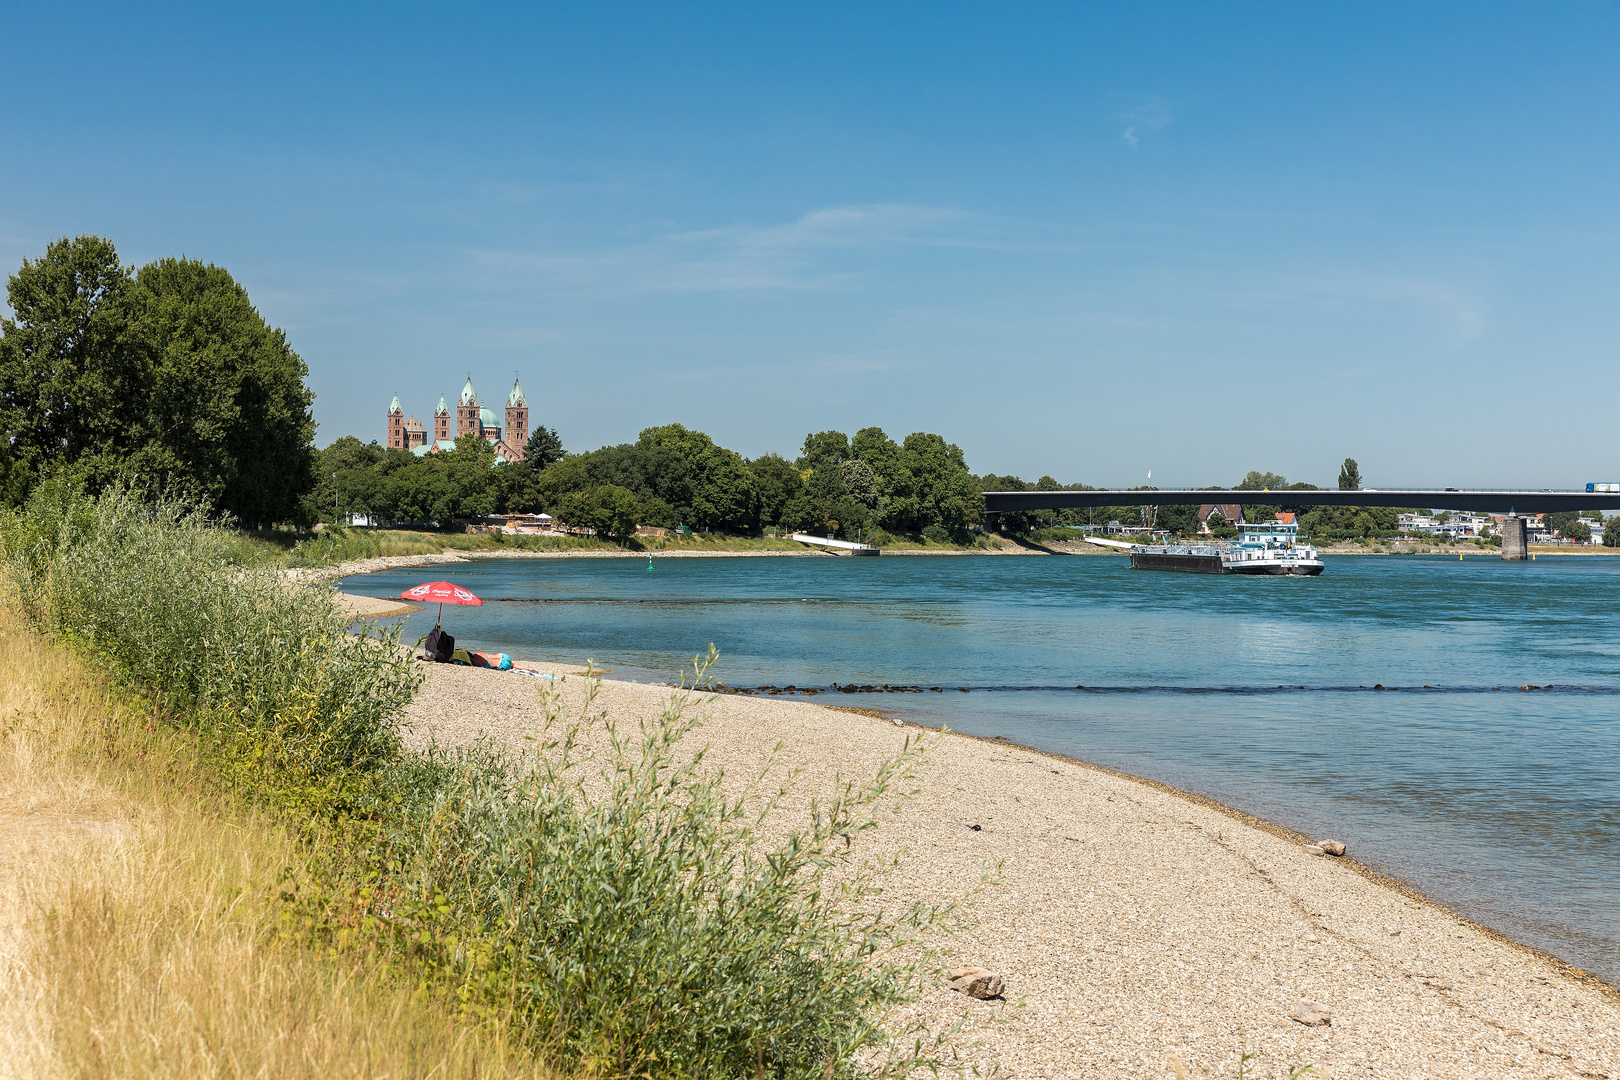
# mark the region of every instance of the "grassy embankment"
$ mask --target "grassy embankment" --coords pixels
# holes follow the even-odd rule
[[[918,943],[950,919],[949,907],[881,912],[875,899],[885,867],[851,864],[846,837],[871,826],[876,808],[909,782],[914,745],[865,785],[843,787],[783,839],[765,839],[772,798],[727,798],[718,779],[678,750],[695,723],[683,693],[637,732],[618,731],[593,761],[579,750],[604,722],[587,697],[575,713],[544,696],[534,755],[506,757],[483,750],[406,754],[394,724],[421,680],[394,636],[349,636],[343,618],[319,591],[288,589],[277,569],[232,563],[231,542],[184,508],[150,508],[117,494],[89,503],[47,484],[23,513],[0,521],[8,620],[0,629],[6,651],[4,747],[11,874],[4,900],[6,1059],[37,1075],[497,1076],[562,1074],[815,1077],[890,1074],[916,1067],[923,1043],[883,1023],[933,973],[934,955]]]
[[[8,606],[0,615],[0,647],[8,659],[0,675],[0,792],[0,857],[6,885],[0,892],[0,1073],[9,1077],[309,1077],[441,1076],[447,1078],[552,1077],[500,1023],[466,1024],[451,994],[427,991],[388,963],[360,954],[333,955],[306,947],[288,933],[277,881],[312,877],[311,852],[284,820],[225,795],[197,752],[197,738],[158,722],[149,706],[110,686],[106,677],[71,650],[22,627]]]

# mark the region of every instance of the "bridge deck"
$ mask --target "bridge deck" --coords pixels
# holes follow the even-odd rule
[[[1575,491],[1481,490],[1279,490],[1275,491],[1162,489],[1158,490],[985,492],[986,514],[1080,507],[1135,505],[1194,505],[1206,503],[1254,503],[1289,506],[1353,506],[1406,507],[1497,514],[1517,513],[1521,515],[1594,509],[1620,511],[1620,493]]]

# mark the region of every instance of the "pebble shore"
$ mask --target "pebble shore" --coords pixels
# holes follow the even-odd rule
[[[1499,937],[1331,856],[1311,854],[1302,839],[1168,788],[994,741],[945,734],[926,753],[919,791],[862,842],[908,853],[887,889],[894,899],[959,897],[973,888],[983,867],[999,865],[999,881],[978,894],[970,928],[949,941],[951,967],[983,967],[1005,978],[1005,1000],[975,1000],[941,985],[913,1007],[932,1026],[967,1019],[965,1058],[989,1076],[1008,1078],[1234,1076],[1246,1052],[1250,1077],[1286,1077],[1290,1067],[1313,1065],[1315,1077],[1620,1078],[1620,997],[1605,983]],[[750,777],[780,743],[779,770],[802,769],[789,814],[842,776],[867,777],[921,730],[886,719],[808,703],[755,697],[694,695],[705,725],[690,737],[728,777]],[[540,716],[537,679],[500,672],[435,665],[406,719],[410,741],[459,744],[486,737],[522,748]],[[671,689],[604,678],[596,704],[616,723],[657,715]],[[561,678],[554,683],[571,702],[583,687],[579,668],[531,663]]]

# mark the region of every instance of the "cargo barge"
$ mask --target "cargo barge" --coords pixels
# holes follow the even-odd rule
[[[1229,543],[1217,542],[1144,545],[1088,537],[1092,543],[1129,551],[1133,569],[1215,574],[1318,576],[1325,568],[1315,548],[1300,542],[1297,523],[1272,521],[1256,525],[1240,524],[1238,540]]]

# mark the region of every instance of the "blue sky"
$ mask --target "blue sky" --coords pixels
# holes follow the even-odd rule
[[[1117,486],[1230,484],[1252,467],[1330,485],[1344,456],[1357,457],[1368,485],[1563,486],[1620,476],[1613,435],[1620,326],[1620,10],[1613,5],[648,5],[108,7],[6,3],[0,19],[0,263],[8,272],[64,233],[108,235],[128,262],[181,253],[227,266],[310,365],[321,445],[345,433],[377,439],[393,392],[422,419],[470,373],[484,398],[500,398],[520,371],[535,419],[559,429],[571,450],[631,440],[642,427],[679,420],[746,454],[794,453],[808,430],[936,431],[962,446],[973,469]]]

